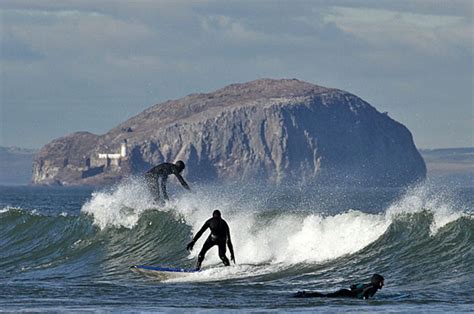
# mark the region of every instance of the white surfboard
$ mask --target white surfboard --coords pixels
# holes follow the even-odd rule
[[[199,270],[194,269],[172,268],[168,267],[154,266],[136,265],[131,267],[131,270],[136,273],[142,274],[153,277],[163,280],[179,277],[189,274],[199,272]]]

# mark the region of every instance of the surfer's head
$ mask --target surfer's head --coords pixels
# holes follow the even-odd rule
[[[384,284],[384,277],[378,274],[374,274],[371,278],[371,281],[372,285],[376,286],[378,289],[382,289],[382,288]]]
[[[221,212],[218,210],[214,210],[213,213],[213,218],[221,218]]]
[[[185,165],[183,161],[179,160],[175,163],[175,165],[178,169],[180,173],[181,172],[185,169]]]

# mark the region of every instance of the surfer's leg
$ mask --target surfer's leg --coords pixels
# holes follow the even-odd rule
[[[325,297],[328,296],[322,293],[316,292],[303,291],[299,291],[293,296],[299,298],[316,297]]]
[[[218,243],[219,255],[220,259],[221,259],[225,266],[230,266],[230,263],[227,257],[226,256],[226,245],[225,241],[223,241]]]
[[[161,180],[161,188],[163,195],[163,199],[166,201],[170,200],[169,199],[167,192],[166,186],[167,178],[168,177],[162,177]]]
[[[150,191],[153,196],[155,201],[158,203],[159,203],[160,197],[160,191],[158,187],[158,179],[160,178],[152,174],[146,174],[146,182]]]
[[[199,270],[204,259],[205,255],[210,248],[216,244],[214,241],[212,241],[208,238],[204,244],[198,256],[197,264],[196,265],[196,269]]]
[[[342,289],[331,293],[329,293],[325,296],[330,297],[356,297],[356,295],[353,291],[346,289]]]

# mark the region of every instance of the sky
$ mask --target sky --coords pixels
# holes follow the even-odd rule
[[[473,60],[473,1],[398,0],[322,1],[234,1],[56,0],[1,0],[0,5],[1,65],[0,102],[0,146],[39,148],[56,138],[78,131],[102,134],[152,105],[198,92],[211,92],[229,84],[250,81],[261,78],[295,78],[322,86],[343,89],[360,97],[376,108],[408,127],[418,148],[474,147]]]

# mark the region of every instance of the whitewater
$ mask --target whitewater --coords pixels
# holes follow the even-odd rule
[[[213,309],[326,311],[340,309],[360,311],[469,310],[473,303],[473,188],[446,187],[427,182],[401,189],[321,188],[299,186],[270,188],[257,185],[237,186],[195,186],[191,194],[177,188],[172,189],[172,201],[163,206],[156,205],[141,179],[130,178],[110,188],[93,190],[22,187],[0,188],[0,287],[3,292],[0,298],[0,310],[96,310],[155,311]],[[173,267],[192,268],[206,236],[202,236],[191,253],[185,250],[186,245],[215,209],[219,209],[230,226],[237,264],[227,267],[222,266],[215,247],[207,253],[202,272],[165,280],[133,273],[129,268],[133,265],[157,265]],[[386,287],[377,293],[373,300],[304,300],[292,298],[293,293],[299,290],[331,291],[367,280],[374,273],[382,273],[386,279]]]

